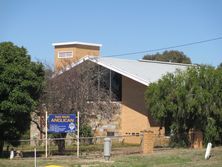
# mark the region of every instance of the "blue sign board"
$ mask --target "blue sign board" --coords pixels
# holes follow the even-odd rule
[[[51,133],[74,133],[76,129],[76,115],[74,114],[50,114],[48,117],[48,132]]]

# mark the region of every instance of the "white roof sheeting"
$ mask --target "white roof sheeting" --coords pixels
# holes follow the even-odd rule
[[[155,82],[157,81],[163,76],[168,73],[174,73],[177,69],[181,70],[185,70],[188,66],[192,66],[189,64],[172,63],[168,62],[153,61],[139,60],[134,60],[122,59],[107,57],[101,57],[93,59],[88,59],[102,66],[112,70],[123,75],[132,79],[145,85],[149,85],[149,83]]]
[[[107,57],[102,57],[86,56],[75,63],[71,65],[72,66],[66,69],[67,70],[68,70],[84,62],[85,61],[91,61],[95,63],[118,73],[122,75],[132,79],[140,83],[145,85],[149,85],[150,83],[158,81],[160,78],[168,73],[172,73],[176,72],[177,68],[179,70],[184,70],[188,68],[190,66],[192,66],[192,64],[186,64],[174,63],[157,61],[145,60],[134,60],[122,59]],[[59,73],[60,75],[64,72],[60,71]]]

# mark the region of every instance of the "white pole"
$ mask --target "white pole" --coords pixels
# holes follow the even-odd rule
[[[208,143],[205,155],[205,160],[209,159],[211,155],[211,153],[212,143]]]
[[[47,158],[47,152],[48,150],[47,145],[48,147],[47,139],[48,127],[47,123],[48,115],[46,110],[45,115],[45,158]]]
[[[10,154],[10,160],[14,158],[14,149],[11,149]]]
[[[79,110],[77,113],[77,158],[79,158],[79,143],[80,145],[79,140],[79,119],[80,115],[79,114]]]
[[[37,167],[37,163],[36,154],[36,146],[34,149],[34,166]]]

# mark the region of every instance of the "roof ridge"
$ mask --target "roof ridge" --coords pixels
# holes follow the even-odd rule
[[[103,56],[105,57],[99,57],[102,58],[108,59],[106,58],[112,59],[116,59],[124,61],[124,60],[129,61],[145,62],[152,63],[164,64],[173,65],[189,66],[195,66],[195,64],[189,64],[183,63],[169,62],[164,61],[152,60],[138,59],[140,60],[131,59],[127,59],[117,58],[107,57]]]
[[[175,65],[188,66],[192,66],[193,64],[180,63],[172,62],[161,61],[155,60],[150,60],[140,59],[137,61],[142,62],[156,63],[163,64]]]

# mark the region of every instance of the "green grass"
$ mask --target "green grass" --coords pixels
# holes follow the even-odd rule
[[[136,154],[138,155],[131,155],[113,156],[109,162],[104,162],[102,158],[98,159],[77,159],[74,157],[69,156],[67,157],[62,157],[60,156],[51,158],[46,160],[42,158],[38,158],[38,167],[43,167],[47,165],[59,165],[65,167],[88,166],[94,166],[101,167],[105,166],[110,167],[144,167],[148,166],[153,167],[187,167],[185,166],[192,167],[208,167],[206,166],[215,167],[220,167],[222,163],[222,147],[216,147],[218,148],[213,148],[212,152],[213,156],[208,160],[204,160],[205,149],[198,150],[190,149],[176,149],[160,151],[156,151],[152,154],[146,155]],[[34,166],[33,159],[29,158],[24,159],[16,160],[0,159],[0,167],[29,167]]]

